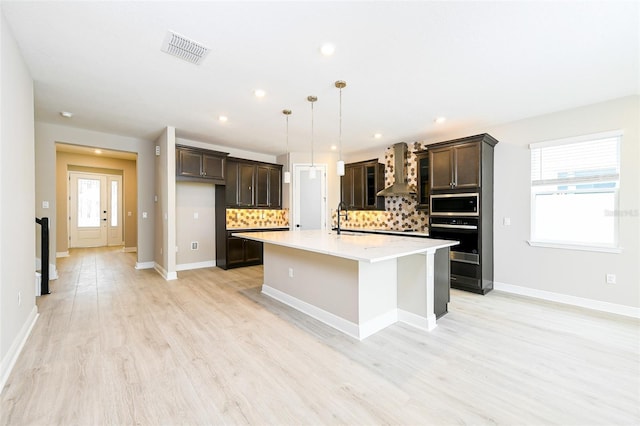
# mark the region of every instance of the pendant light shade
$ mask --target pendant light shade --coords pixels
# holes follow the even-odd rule
[[[311,103],[311,167],[309,171],[309,179],[316,179],[316,172],[314,160],[314,104],[317,100],[316,96],[311,95],[306,98]]]
[[[338,176],[344,176],[345,172],[345,164],[342,158],[342,89],[346,86],[346,82],[342,80],[335,81],[335,87],[339,89],[340,96],[339,99],[339,155],[339,159],[336,166]]]
[[[286,160],[285,169],[283,178],[283,182],[287,184],[291,182],[291,174],[289,170],[290,166],[289,142],[289,116],[291,115],[292,111],[288,109],[284,109],[282,112],[286,118]]]

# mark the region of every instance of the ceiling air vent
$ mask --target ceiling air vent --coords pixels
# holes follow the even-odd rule
[[[194,64],[199,65],[210,50],[209,48],[197,42],[187,38],[172,31],[168,31],[163,43],[161,50],[167,53]]]

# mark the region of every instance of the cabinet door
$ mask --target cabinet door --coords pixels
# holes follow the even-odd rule
[[[255,166],[251,164],[247,164],[239,163],[238,205],[245,206],[254,206],[254,188]]]
[[[278,167],[271,167],[269,171],[269,207],[276,208],[281,208],[282,204],[282,169]]]
[[[177,166],[178,166],[177,174],[181,176],[197,177],[201,177],[201,165],[202,155],[199,153],[187,150],[180,150],[177,150],[178,154]]]
[[[257,166],[255,186],[255,205],[259,207],[269,207],[269,184],[270,166],[262,166]]]
[[[430,189],[434,190],[447,189],[451,189],[453,182],[453,149],[450,147],[434,149],[429,151],[430,185]]]
[[[244,239],[237,237],[231,236],[227,236],[227,265],[235,265],[239,264],[244,263],[245,259]]]
[[[341,178],[341,199],[350,209],[353,204],[353,167],[345,166],[345,174]]]
[[[248,263],[254,263],[262,261],[263,251],[263,243],[258,241],[248,240],[244,240],[245,260]]]
[[[363,209],[365,206],[365,170],[364,166],[358,166],[353,168],[353,206],[349,207],[356,209]]]
[[[225,191],[226,205],[232,207],[238,205],[238,194],[239,172],[239,164],[234,161],[227,161],[226,168],[226,177],[225,181],[226,185]]]
[[[376,206],[376,187],[377,189],[376,180],[376,164],[372,164],[364,167],[365,185],[365,203],[364,207],[368,209],[374,209]]]
[[[221,157],[207,154],[202,154],[202,177],[209,179],[220,180],[224,180],[224,173],[225,159]]]
[[[455,188],[476,187],[480,187],[480,143],[474,143],[476,142],[459,145],[455,147],[455,180],[454,178]]]
[[[421,207],[427,207],[429,203],[429,158],[427,153],[421,153],[417,155],[417,174],[418,205]]]

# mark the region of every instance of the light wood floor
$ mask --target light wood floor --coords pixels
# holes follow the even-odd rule
[[[70,258],[59,259],[59,279],[51,283],[52,294],[38,298],[40,316],[0,398],[0,422],[13,425],[176,424],[474,424],[537,425],[640,424],[640,323],[636,320],[493,292],[485,296],[453,291],[450,311],[431,334],[397,324],[359,342],[260,294],[262,267],[253,267],[227,271],[214,268],[179,273],[180,280],[166,282],[152,270],[134,270],[135,255],[111,249],[72,250]]]

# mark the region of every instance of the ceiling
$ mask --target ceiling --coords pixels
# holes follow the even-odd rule
[[[481,129],[519,119],[639,93],[639,7],[637,2],[399,2],[395,1],[313,2],[222,2],[75,2],[53,1],[1,1],[2,9],[34,80],[36,120],[154,140],[166,126],[175,126],[179,137],[268,154],[279,154],[286,151],[285,108],[291,109],[289,137],[290,151],[308,151],[311,139],[311,109],[307,95],[319,97],[314,106],[314,142],[317,150],[327,150],[339,140],[339,90],[333,85],[337,79],[348,82],[343,91],[342,145],[344,154],[386,146],[401,141],[435,141],[442,135]],[[200,65],[191,64],[159,50],[168,30],[173,30],[212,49]],[[335,44],[335,55],[326,58],[318,50],[324,42]],[[255,98],[254,89],[266,90],[265,98]],[[444,124],[433,123],[437,116],[447,116]],[[74,113],[72,118],[60,117],[61,110]],[[226,124],[217,120],[220,114],[228,117]]]

